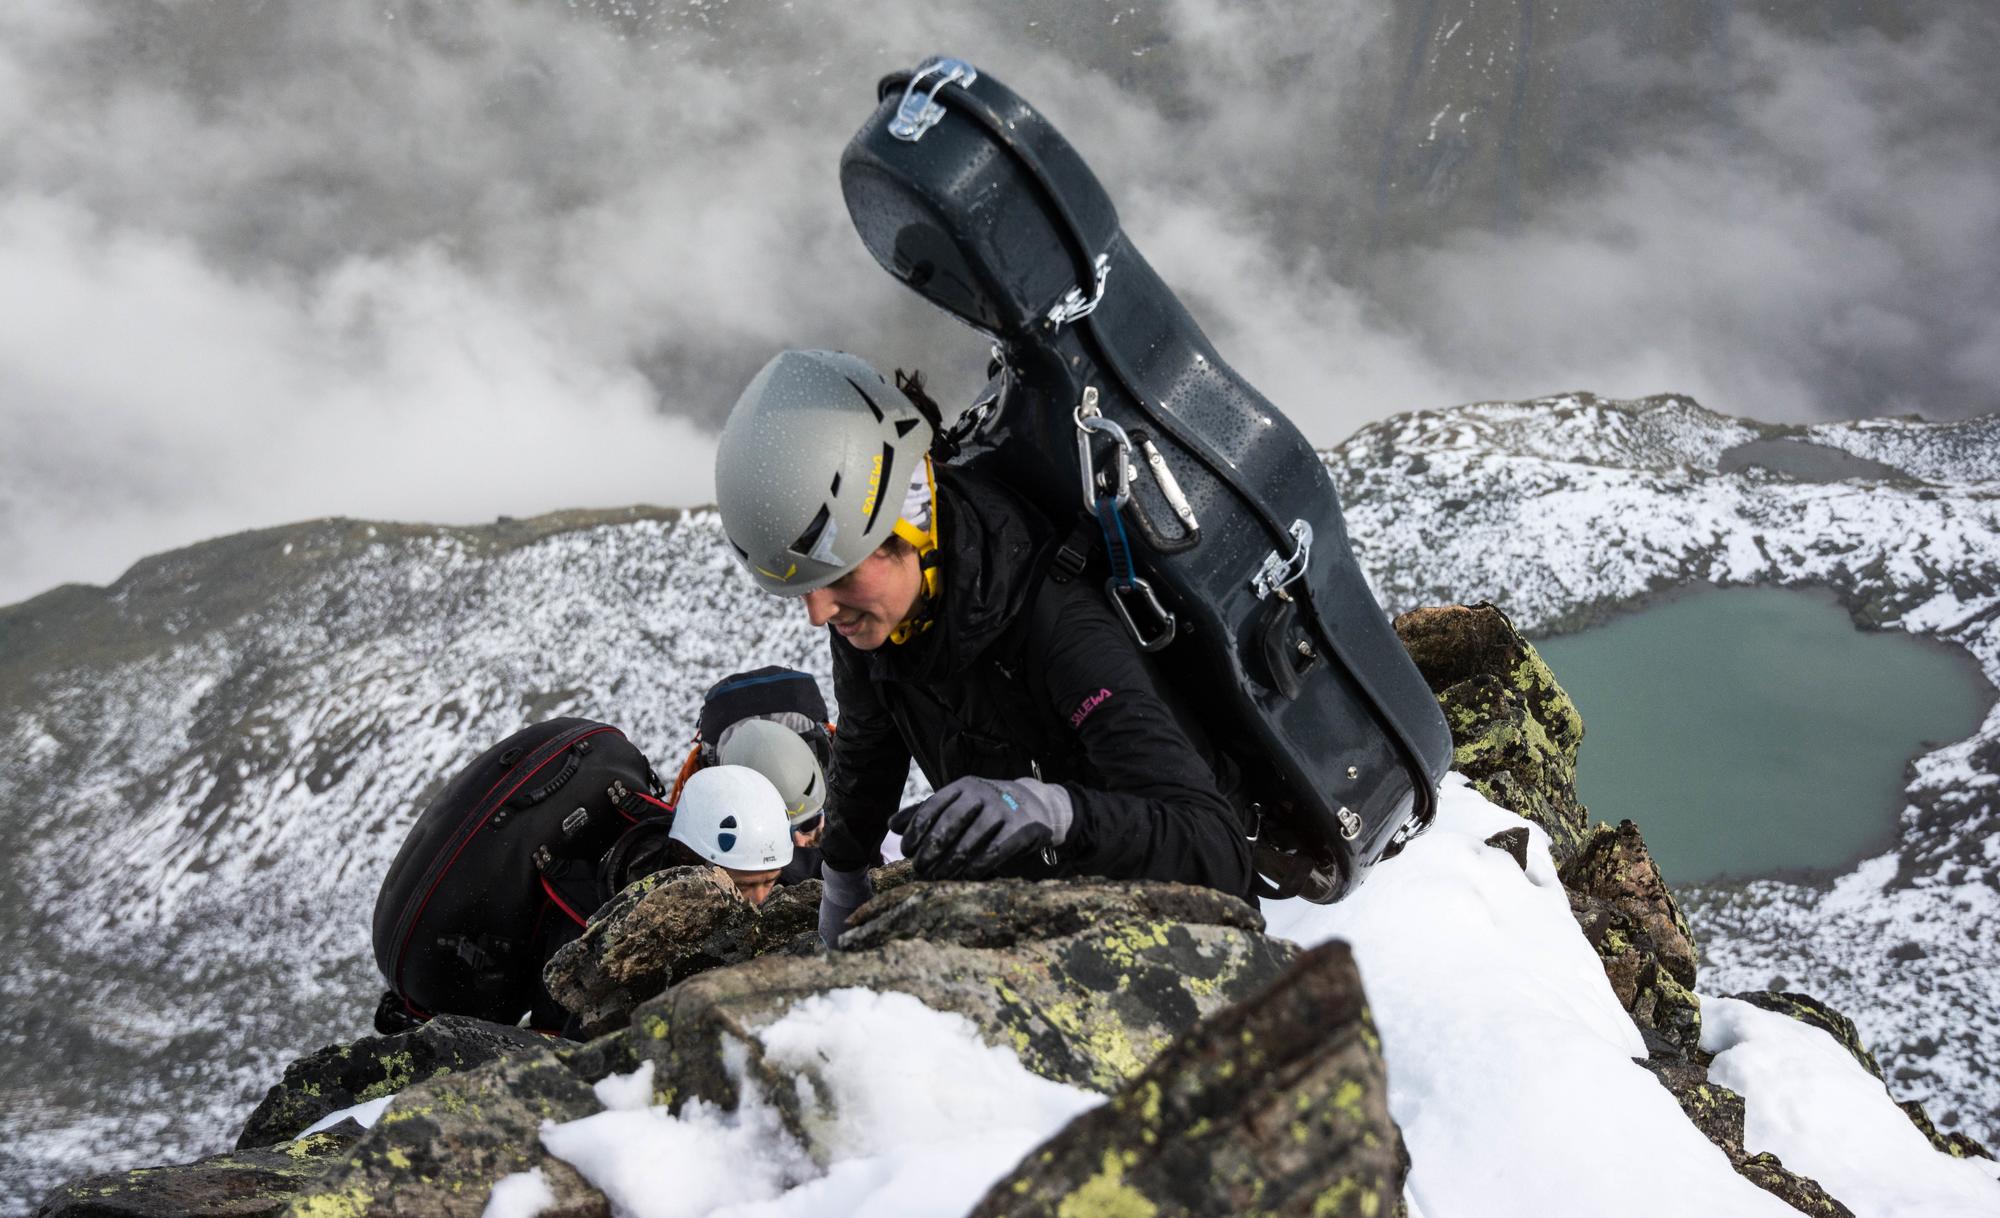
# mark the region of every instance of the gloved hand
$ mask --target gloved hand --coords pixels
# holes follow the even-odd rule
[[[991,877],[1023,855],[1042,848],[1060,846],[1069,834],[1074,815],[1071,797],[1064,787],[1030,778],[1003,780],[968,777],[952,781],[923,803],[903,809],[889,819],[888,828],[903,835],[902,852],[913,860],[918,874],[927,879],[978,879]]]
[[[823,886],[819,912],[818,928],[821,939],[830,948],[834,947],[852,914],[873,895],[872,881],[867,867],[852,871],[841,871],[822,860],[821,875]]]

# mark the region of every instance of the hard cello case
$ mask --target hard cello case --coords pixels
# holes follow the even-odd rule
[[[878,263],[916,292],[994,339],[999,374],[989,392],[952,430],[965,462],[996,470],[1047,508],[1082,519],[1089,503],[1103,513],[1105,545],[1114,558],[1128,541],[1137,566],[1105,589],[1140,641],[1203,714],[1208,733],[1240,763],[1257,802],[1256,858],[1265,893],[1332,902],[1354,890],[1370,865],[1429,824],[1453,747],[1439,707],[1374,598],[1350,551],[1336,489],[1319,457],[1293,424],[1227,365],[1121,229],[1109,197],[1075,150],[1040,113],[986,72],[942,57],[882,79],[876,109],[842,154],[841,185],[855,227]]]

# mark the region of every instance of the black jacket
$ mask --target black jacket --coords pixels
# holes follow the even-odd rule
[[[1067,788],[1076,816],[1053,869],[1037,857],[1019,868],[1026,876],[1074,875],[1175,880],[1247,896],[1253,883],[1249,844],[1215,774],[1234,770],[1189,734],[1132,638],[1106,602],[1099,578],[1062,582],[1042,576],[1043,523],[1033,510],[994,480],[940,465],[937,478],[943,583],[932,626],[907,643],[865,652],[830,634],[839,722],[834,740],[825,859],[841,871],[873,864],[914,759],[934,788],[966,775],[1008,779],[1036,776]]]

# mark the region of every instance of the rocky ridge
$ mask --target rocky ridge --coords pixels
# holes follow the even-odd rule
[[[97,1166],[178,1160],[215,1148],[301,1045],[352,1038],[377,989],[364,932],[376,885],[417,807],[466,753],[536,717],[588,712],[618,723],[647,751],[670,754],[685,739],[702,687],[745,662],[786,663],[824,674],[824,642],[784,606],[750,594],[726,562],[713,514],[633,510],[444,529],[327,520],[233,537],[143,562],[108,589],[69,587],[0,611],[0,739],[15,762],[0,774],[0,992],[17,1015],[0,1032],[0,1122],[21,1134],[0,1147],[0,1211],[25,1206],[60,1180]],[[1729,420],[1673,397],[1620,404],[1581,396],[1408,415],[1365,430],[1326,457],[1343,494],[1356,551],[1388,608],[1489,596],[1529,633],[1574,623],[1682,581],[1813,582],[1839,587],[1862,620],[1959,641],[1998,678],[1992,419],[1942,426],[1885,419],[1797,431]],[[1899,1091],[1926,1100],[1946,1127],[1990,1139],[1994,1056],[1991,893],[1992,775],[2000,774],[2000,720],[1918,762],[1899,854],[1831,886],[1771,883],[1678,893],[1718,989],[1808,989],[1852,1015]],[[1903,469],[1897,481],[1807,483],[1751,465],[1725,472],[1725,456],[1759,440],[1810,442]]]
[[[723,889],[699,868],[675,869],[637,883],[595,915],[588,933],[549,965],[551,989],[609,1029],[588,1044],[558,1049],[527,1033],[448,1017],[405,1034],[330,1047],[293,1064],[244,1127],[236,1152],[188,1165],[87,1178],[49,1198],[42,1218],[112,1215],[477,1215],[500,1177],[534,1168],[550,1183],[554,1215],[608,1215],[607,1200],[543,1145],[541,1122],[579,1119],[598,1110],[589,1083],[650,1064],[654,1103],[741,1106],[760,1096],[815,1158],[841,1116],[812,1070],[762,1053],[758,1031],[800,1000],[852,986],[907,993],[968,1018],[989,1043],[1010,1048],[1033,1073],[1106,1093],[1110,1101],[1077,1117],[993,1187],[972,1213],[1398,1214],[1409,1160],[1388,1109],[1383,1054],[1351,954],[1337,940],[1306,952],[1265,936],[1258,912],[1230,896],[1175,885],[1074,882],[918,883],[897,863],[831,953],[790,933],[756,934],[764,911],[709,899]],[[1770,1155],[1745,1153],[1742,1097],[1708,1080],[1688,930],[1633,824],[1589,825],[1568,784],[1580,736],[1574,706],[1494,607],[1413,611],[1397,622],[1448,707],[1476,688],[1485,715],[1453,714],[1454,744],[1474,782],[1495,785],[1559,843],[1570,906],[1652,1054],[1646,1063],[1744,1177],[1806,1214],[1845,1215],[1852,1211]],[[1800,995],[1752,995],[1751,1000],[1824,1028],[1874,1070],[1850,1023],[1820,1002]],[[348,1122],[309,1132],[339,1101],[393,1093],[396,1104],[367,1132]],[[1941,1140],[1914,1102],[1910,1119],[1948,1153],[1985,1154],[1974,1142]],[[1488,841],[1526,867],[1526,830]],[[723,926],[738,958],[712,950]],[[795,915],[779,908],[773,928],[791,928]]]

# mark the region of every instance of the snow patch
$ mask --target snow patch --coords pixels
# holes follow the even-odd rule
[[[480,1218],[533,1218],[556,1204],[556,1198],[541,1168],[536,1168],[526,1172],[511,1174],[496,1182]]]
[[[916,1216],[963,1212],[1036,1145],[1103,1097],[1031,1075],[1011,1052],[983,1044],[968,1019],[933,1010],[908,994],[849,989],[807,998],[757,1034],[767,1064],[819,1080],[820,1088],[800,1084],[821,1164],[787,1132],[747,1069],[743,1045],[724,1057],[744,1099],[733,1114],[693,1099],[676,1116],[662,1106],[615,1110],[543,1129],[543,1144],[607,1194],[619,1214],[637,1218],[678,1218],[702,1214],[812,1218]],[[626,1099],[637,1090],[636,1074],[614,1081],[610,1094]]]
[[[391,1094],[335,1111],[324,1116],[309,1126],[299,1134],[300,1138],[328,1129],[346,1119],[351,1119],[364,1128],[372,1128],[396,1096]]]
[[[1703,998],[1702,1049],[1715,1055],[1709,1079],[1745,1097],[1745,1150],[1775,1153],[1789,1170],[1813,1178],[1861,1218],[1972,1218],[2000,1214],[2000,1166],[1989,1160],[1957,1159],[1938,1152],[1891,1100],[1881,1081],[1868,1073],[1840,1043],[1823,1030],[1734,998]]]
[[[1414,1205],[1430,1218],[1542,1218],[1549,1214],[1610,1214],[1680,1218],[1689,1214],[1797,1217],[1789,1207],[1745,1181],[1691,1123],[1654,1075],[1634,1062],[1646,1049],[1569,910],[1541,829],[1485,800],[1455,773],[1445,781],[1436,823],[1345,901],[1329,907],[1293,901],[1264,904],[1271,931],[1309,945],[1339,937],[1352,944],[1388,1064],[1390,1110],[1402,1129],[1414,1163],[1406,1186]],[[1498,831],[1529,827],[1529,869],[1484,840]]]

